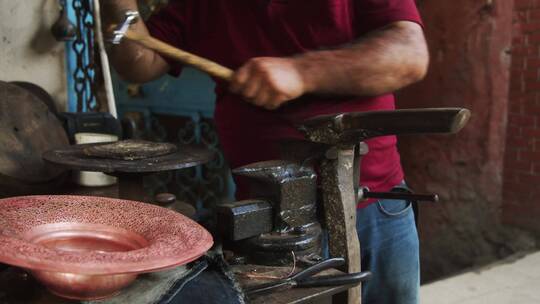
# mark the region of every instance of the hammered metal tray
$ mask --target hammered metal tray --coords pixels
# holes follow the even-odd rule
[[[27,269],[52,292],[63,297],[78,299],[97,299],[114,295],[120,289],[130,284],[138,274],[168,269],[194,261],[205,253],[213,245],[213,240],[209,232],[192,220],[176,212],[160,207],[139,202],[97,197],[73,196],[28,196],[0,200],[0,262]]]
[[[148,158],[171,154],[177,152],[177,146],[170,143],[160,143],[141,140],[137,140],[129,139],[101,145],[92,145],[88,146],[83,149],[84,153],[89,156],[109,159],[132,160],[146,159]]]

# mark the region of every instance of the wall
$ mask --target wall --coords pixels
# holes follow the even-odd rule
[[[0,0],[0,80],[7,81],[13,81],[17,80],[33,82],[39,85],[49,92],[56,100],[58,109],[64,110],[67,98],[66,91],[66,82],[64,70],[64,44],[55,41],[49,30],[58,17],[59,11],[57,0],[27,0],[23,1],[5,0]]]
[[[540,193],[540,134],[540,13],[540,2],[532,0],[516,0],[514,14],[511,77],[510,102],[508,120],[507,152],[505,161],[503,218],[506,222],[532,231],[540,236],[540,204],[538,200]]]
[[[502,171],[504,154],[510,58],[512,0],[462,0],[448,1],[424,0],[418,2],[424,21],[432,58],[429,74],[423,82],[407,89],[399,94],[398,106],[402,108],[415,107],[466,107],[474,113],[469,124],[460,134],[449,136],[433,136],[400,138],[400,146],[408,182],[418,192],[434,192],[440,195],[441,203],[420,205],[420,226],[423,278],[429,280],[475,265],[496,259],[529,245],[527,240],[514,236],[513,231],[499,225],[499,218],[502,201]]]

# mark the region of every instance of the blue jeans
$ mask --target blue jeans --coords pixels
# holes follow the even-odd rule
[[[370,270],[373,274],[372,278],[362,286],[362,304],[371,304],[375,303],[386,304],[417,304],[420,283],[419,248],[419,242],[411,202],[396,200],[380,200],[364,208],[357,210],[357,229],[361,247],[361,258],[362,270]],[[405,188],[404,184],[397,187]]]
[[[371,271],[373,275],[370,280],[362,284],[362,304],[417,304],[420,283],[419,250],[419,242],[411,202],[396,200],[379,200],[362,209],[357,209],[357,230],[361,247],[361,265],[363,271]],[[326,237],[323,241],[324,256],[329,257]],[[404,183],[395,188],[407,189]]]

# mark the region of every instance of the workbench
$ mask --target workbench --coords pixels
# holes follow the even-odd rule
[[[50,293],[28,274],[19,268],[10,267],[0,271],[0,303],[5,304],[69,304],[82,303],[79,301],[68,300],[60,298]],[[305,303],[322,304],[331,303],[332,296],[348,289],[351,286],[341,286],[339,287],[297,288],[275,292],[267,295],[263,295],[253,299],[248,303],[255,304],[298,304]],[[233,267],[233,271],[257,272],[269,274],[269,272],[277,274],[287,272],[288,268],[275,268],[274,272],[269,268],[250,265]],[[253,279],[240,275],[237,278],[243,288],[255,284],[264,283],[270,281],[267,279]],[[341,273],[337,270],[328,270],[321,273],[321,275],[331,275]],[[181,297],[176,297],[169,303],[174,304],[179,304],[183,303]],[[129,303],[132,304],[146,304],[144,303]],[[185,288],[190,288],[188,283]]]

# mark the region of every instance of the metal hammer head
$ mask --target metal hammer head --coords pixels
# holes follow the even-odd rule
[[[128,10],[130,11],[126,11],[124,21],[120,24],[118,26],[114,32],[112,33],[114,34],[112,39],[110,41],[114,44],[120,44],[125,35],[129,28],[129,26],[133,24],[138,20],[139,16],[139,12],[138,11],[134,11]]]

